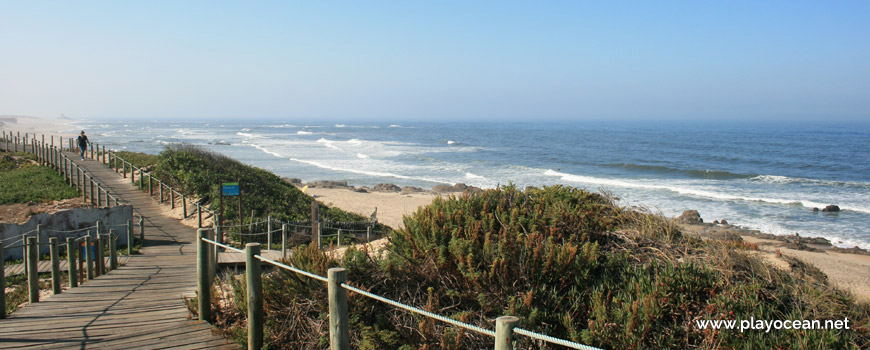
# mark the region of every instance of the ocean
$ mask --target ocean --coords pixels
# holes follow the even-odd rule
[[[111,148],[157,154],[169,144],[184,143],[200,146],[286,177],[314,180],[347,180],[350,185],[371,186],[380,182],[429,188],[438,184],[462,183],[484,188],[513,184],[521,187],[562,184],[614,195],[623,206],[641,206],[668,216],[677,216],[684,210],[697,209],[706,222],[724,219],[733,224],[774,234],[796,234],[829,238],[836,246],[870,248],[870,124],[855,123],[665,122],[478,123],[308,123],[241,121],[186,121],[158,122],[130,121],[108,124],[102,121],[80,121],[75,128],[86,130],[92,141]],[[837,213],[813,212],[812,207],[822,208],[833,203],[843,210]]]

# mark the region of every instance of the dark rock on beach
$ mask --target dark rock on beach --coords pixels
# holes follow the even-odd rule
[[[298,178],[282,178],[285,182],[296,185],[301,184],[302,184],[302,180]]]
[[[836,205],[829,205],[827,206],[820,211],[824,212],[839,212],[840,210],[840,208]]]
[[[329,181],[323,180],[325,181],[317,181],[309,183],[310,188],[311,187],[328,188],[345,188],[350,187],[347,185],[347,181]]]
[[[410,186],[406,186],[401,189],[402,194],[403,193],[416,193],[425,192],[425,190],[419,187]]]
[[[473,186],[469,186],[463,183],[458,183],[454,185],[440,184],[433,187],[432,191],[438,193],[446,193],[463,192],[467,191],[472,192],[477,192],[482,191],[481,189]]]
[[[373,191],[388,192],[399,192],[403,189],[402,188],[394,184],[382,183],[378,183],[373,187]]]
[[[678,222],[688,224],[702,224],[703,220],[697,210],[686,210],[677,218]]]

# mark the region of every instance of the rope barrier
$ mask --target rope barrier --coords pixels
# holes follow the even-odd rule
[[[71,230],[47,230],[45,231],[50,231],[54,233],[71,233],[88,230],[91,229],[96,228],[96,226],[92,226],[88,227],[79,229]]]
[[[495,337],[495,332],[490,330],[458,321],[414,307],[403,304],[357,288],[342,282],[341,286],[346,289],[388,304],[407,311],[423,315],[462,328],[480,333],[488,336]]]
[[[293,267],[267,258],[265,258],[259,255],[254,255],[254,257],[260,260],[285,269],[319,280],[323,282],[328,282],[327,278],[299,269]]]
[[[531,338],[540,340],[545,341],[550,343],[581,350],[602,350],[598,348],[569,341],[562,339],[557,338],[546,335],[533,332],[524,329],[518,328],[514,328],[513,331],[518,334],[526,336]]]
[[[244,255],[245,251],[240,249],[239,249],[223,244],[217,242],[209,239],[203,238],[202,239],[202,240],[217,246],[225,248],[239,253],[243,253]]]

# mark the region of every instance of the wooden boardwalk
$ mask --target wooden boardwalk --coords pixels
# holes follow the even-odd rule
[[[196,263],[195,229],[181,224],[179,220],[164,216],[156,203],[145,193],[139,191],[126,179],[94,160],[79,161],[69,153],[70,157],[94,175],[104,186],[124,200],[133,204],[135,213],[146,217],[145,235],[147,244],[140,250],[141,255],[135,255],[126,261],[126,265],[94,280],[21,308],[0,322],[0,349],[42,348],[49,349],[167,349],[239,349],[237,345],[213,333],[210,324],[188,319],[189,313],[181,297],[195,294],[196,280]]]

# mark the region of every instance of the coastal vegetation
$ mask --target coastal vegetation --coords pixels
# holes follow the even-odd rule
[[[38,203],[54,200],[59,200],[77,197],[79,195],[77,189],[68,186],[57,172],[49,168],[37,165],[35,155],[22,152],[1,152],[0,157],[0,204],[25,203],[31,202]]]
[[[245,212],[242,219],[246,219],[248,213],[253,211],[256,217],[272,216],[278,220],[291,221],[302,221],[310,219],[312,198],[271,172],[245,164],[220,154],[189,145],[175,145],[167,148],[156,157],[153,168],[154,174],[170,186],[197,197],[200,204],[208,205],[215,209],[219,206],[219,184],[226,182],[239,182],[241,187],[241,201]],[[320,218],[332,221],[363,221],[367,218],[335,208],[328,207],[321,204],[319,210]],[[238,210],[225,210],[223,220],[238,221]],[[235,208],[236,199],[232,198],[231,202],[227,199],[225,205],[229,208]]]
[[[669,218],[617,206],[608,197],[569,187],[558,186],[520,190],[512,186],[438,199],[404,219],[404,228],[391,231],[389,248],[381,254],[351,248],[340,259],[312,247],[297,247],[288,263],[323,276],[330,267],[346,267],[350,284],[383,296],[491,330],[495,317],[512,314],[521,318],[521,328],[608,349],[685,348],[848,348],[857,349],[870,347],[870,306],[831,286],[820,271],[795,259],[789,271],[773,267],[758,258],[753,245],[732,241],[706,240],[685,235]],[[351,340],[356,349],[491,349],[493,339],[410,314],[359,295],[350,294]],[[322,283],[281,269],[263,276],[268,348],[305,349],[326,348],[328,330],[326,289]],[[244,344],[245,292],[243,277],[229,275],[217,281],[214,305],[218,327]],[[850,330],[716,330],[697,327],[698,320],[850,320]],[[519,337],[520,348],[563,349],[559,347]]]

